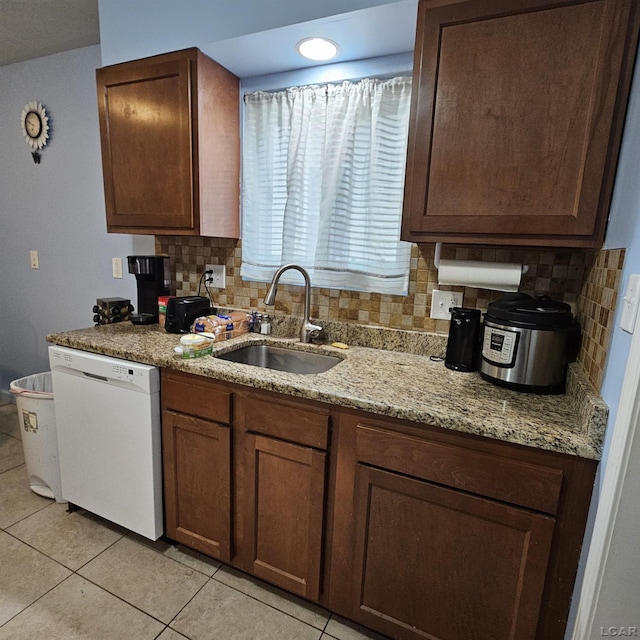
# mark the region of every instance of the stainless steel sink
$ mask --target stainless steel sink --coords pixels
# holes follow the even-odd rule
[[[342,358],[335,356],[316,353],[269,345],[262,345],[250,344],[220,355],[215,356],[219,359],[297,374],[315,374],[327,371],[341,362]]]

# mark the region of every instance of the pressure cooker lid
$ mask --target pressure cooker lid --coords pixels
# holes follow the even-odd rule
[[[562,302],[553,300],[547,296],[540,296],[535,298],[523,293],[515,293],[506,295],[500,299],[488,305],[486,318],[501,321],[505,323],[512,323],[537,327],[555,328],[569,326],[572,322],[573,318],[570,305]]]

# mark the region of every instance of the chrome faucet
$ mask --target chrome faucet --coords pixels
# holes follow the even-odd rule
[[[287,270],[294,269],[300,272],[304,278],[305,282],[304,316],[303,323],[300,334],[300,341],[303,343],[310,343],[312,338],[317,336],[323,327],[310,323],[310,289],[311,285],[308,273],[303,267],[293,264],[288,264],[280,267],[275,273],[264,299],[264,303],[269,306],[274,305],[278,282],[282,274]]]

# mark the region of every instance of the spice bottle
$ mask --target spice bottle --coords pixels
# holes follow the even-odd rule
[[[267,335],[271,333],[271,322],[270,318],[268,314],[263,314],[262,316],[260,328],[260,333]]]

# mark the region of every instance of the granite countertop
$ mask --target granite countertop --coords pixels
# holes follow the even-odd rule
[[[442,336],[412,336],[415,332],[384,331],[385,349],[360,346],[339,349],[331,346],[301,345],[297,339],[245,334],[227,341],[214,343],[214,354],[230,351],[239,345],[250,342],[277,344],[338,355],[344,360],[325,373],[309,375],[293,374],[225,361],[209,356],[184,361],[174,350],[181,336],[167,333],[157,325],[139,326],[127,322],[48,335],[47,341],[60,345],[300,397],[482,436],[541,449],[593,459],[600,459],[608,412],[606,404],[595,393],[577,366],[570,366],[567,382],[567,393],[562,395],[538,395],[521,393],[502,388],[485,381],[476,373],[463,373],[448,370],[442,361],[433,361],[428,354],[444,344]],[[389,350],[420,339],[427,339],[426,354]],[[353,345],[356,341],[351,328],[351,336],[345,333],[343,341]]]

